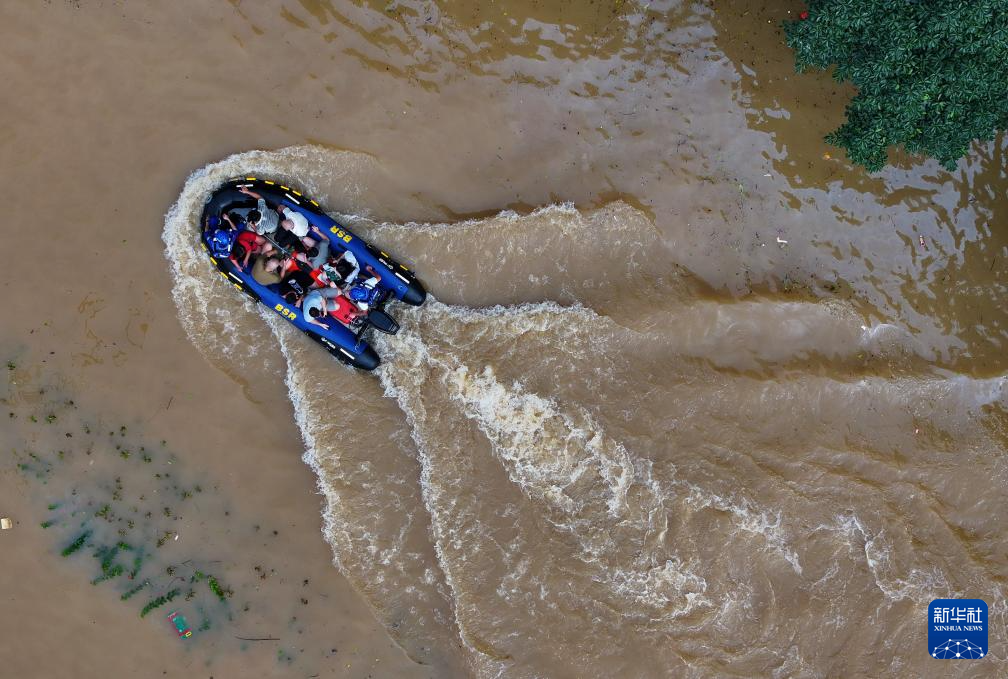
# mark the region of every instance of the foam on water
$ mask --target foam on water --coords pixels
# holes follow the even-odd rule
[[[787,534],[782,525],[782,513],[756,508],[749,499],[729,500],[712,492],[683,482],[687,489],[686,503],[695,508],[711,507],[731,515],[738,530],[761,536],[765,539],[767,547],[774,551],[790,564],[796,574],[802,576],[802,570],[797,553],[789,546]]]
[[[372,457],[402,453],[398,444],[384,446],[370,441],[358,451],[355,439],[368,439],[367,413],[354,410],[353,404],[362,380],[371,380],[344,366],[332,363],[328,356],[312,356],[317,347],[304,344],[299,332],[264,308],[261,313],[278,341],[287,362],[286,380],[296,419],[305,443],[304,461],[317,475],[320,494],[325,498],[323,535],[332,548],[336,565],[367,596],[391,632],[415,660],[436,665],[447,662],[441,657],[456,634],[442,575],[416,545],[416,533],[424,534],[425,522],[416,523],[417,498],[400,484],[409,477],[409,470],[390,470],[383,480]],[[321,381],[317,377],[319,369],[337,371]],[[401,620],[407,610],[411,620]],[[347,425],[356,418],[356,428]]]
[[[945,598],[959,595],[952,591],[943,573],[935,569],[925,570],[912,568],[902,575],[893,562],[892,550],[885,537],[884,530],[874,533],[869,532],[855,514],[837,516],[833,525],[822,525],[817,529],[834,531],[844,536],[852,544],[862,544],[865,562],[878,588],[889,600],[895,602],[908,598],[923,606],[935,598]]]

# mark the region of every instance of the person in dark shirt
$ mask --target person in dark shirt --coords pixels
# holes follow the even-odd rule
[[[285,265],[280,285],[279,294],[289,303],[299,307],[303,298],[316,282],[311,275],[308,267],[291,258],[287,262],[294,262],[290,266]]]

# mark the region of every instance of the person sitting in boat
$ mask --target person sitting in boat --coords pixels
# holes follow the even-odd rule
[[[280,220],[278,213],[271,208],[266,202],[262,195],[243,186],[238,191],[257,200],[257,208],[250,211],[247,216],[247,226],[261,236],[266,235],[273,237],[276,235]]]
[[[279,293],[287,302],[299,307],[303,298],[314,286],[315,280],[310,274],[308,268],[293,257],[285,261],[281,268],[281,280]]]
[[[342,253],[337,257],[330,258],[322,267],[328,279],[334,285],[341,286],[352,285],[356,280],[360,271],[360,266],[354,254],[348,250]]]
[[[265,286],[278,284],[283,280],[279,272],[282,262],[279,257],[271,256],[270,257],[260,256],[255,262],[252,268],[252,276],[255,281]]]
[[[318,287],[328,285],[328,280],[322,267],[326,262],[328,258],[328,240],[317,243],[315,246],[308,249],[305,254],[306,262],[310,270],[310,274]]]
[[[278,273],[281,277],[285,277],[292,271],[300,268],[299,263],[304,262],[306,257],[300,253],[295,253],[291,254],[283,251],[280,256],[280,265],[278,269]]]
[[[280,225],[285,231],[277,231],[277,237],[285,247],[297,247],[306,250],[315,246],[318,241],[314,238],[308,235],[311,229],[308,219],[300,212],[284,205],[280,205],[277,209],[282,219]]]
[[[266,238],[246,229],[246,224],[242,216],[236,212],[226,212],[222,216],[221,228],[226,231],[232,242],[229,253],[229,258],[234,265],[243,269],[247,267],[252,254],[267,255],[274,249]],[[225,222],[228,226],[224,227]]]
[[[252,231],[243,230],[238,234],[231,251],[230,261],[237,267],[243,269],[247,268],[250,259],[253,254],[261,254],[264,252],[257,242],[260,237]]]
[[[223,213],[222,217],[225,222],[230,225],[231,229],[238,231],[244,230],[245,226],[244,218],[237,212],[232,211]]]
[[[308,249],[306,253],[310,264],[313,269],[319,269],[324,263],[328,261],[329,253],[329,243],[328,239],[323,239]]]
[[[351,301],[343,295],[339,288],[326,287],[309,291],[302,303],[302,310],[307,321],[329,330],[329,325],[320,319],[330,316],[348,326],[365,313],[355,307]]]
[[[232,249],[231,258],[232,263],[244,270],[248,267],[251,256],[256,255],[259,259],[263,259],[273,254],[275,250],[272,244],[265,238],[249,230],[242,230],[238,234],[234,245]]]

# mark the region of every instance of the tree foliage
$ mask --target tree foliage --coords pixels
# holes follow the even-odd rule
[[[834,78],[840,81],[850,80],[859,91],[846,108],[847,122],[825,138],[827,142],[845,148],[851,160],[875,172],[887,162],[887,147],[901,145],[909,152],[933,156],[950,170],[968,151],[972,140],[989,141],[999,129],[1008,128],[1008,0],[808,0],[808,7],[799,20],[783,23],[787,43],[795,52],[796,69],[801,72],[809,68],[827,69],[835,64]]]

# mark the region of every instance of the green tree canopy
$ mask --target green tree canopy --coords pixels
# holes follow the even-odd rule
[[[834,77],[839,81],[850,80],[859,91],[846,108],[847,122],[825,138],[827,142],[845,148],[850,159],[874,172],[886,163],[888,146],[901,145],[909,152],[933,156],[950,170],[968,151],[972,140],[989,141],[999,129],[1008,128],[1008,0],[808,0],[808,7],[799,20],[783,23],[787,44],[794,50],[797,71],[835,66]]]

